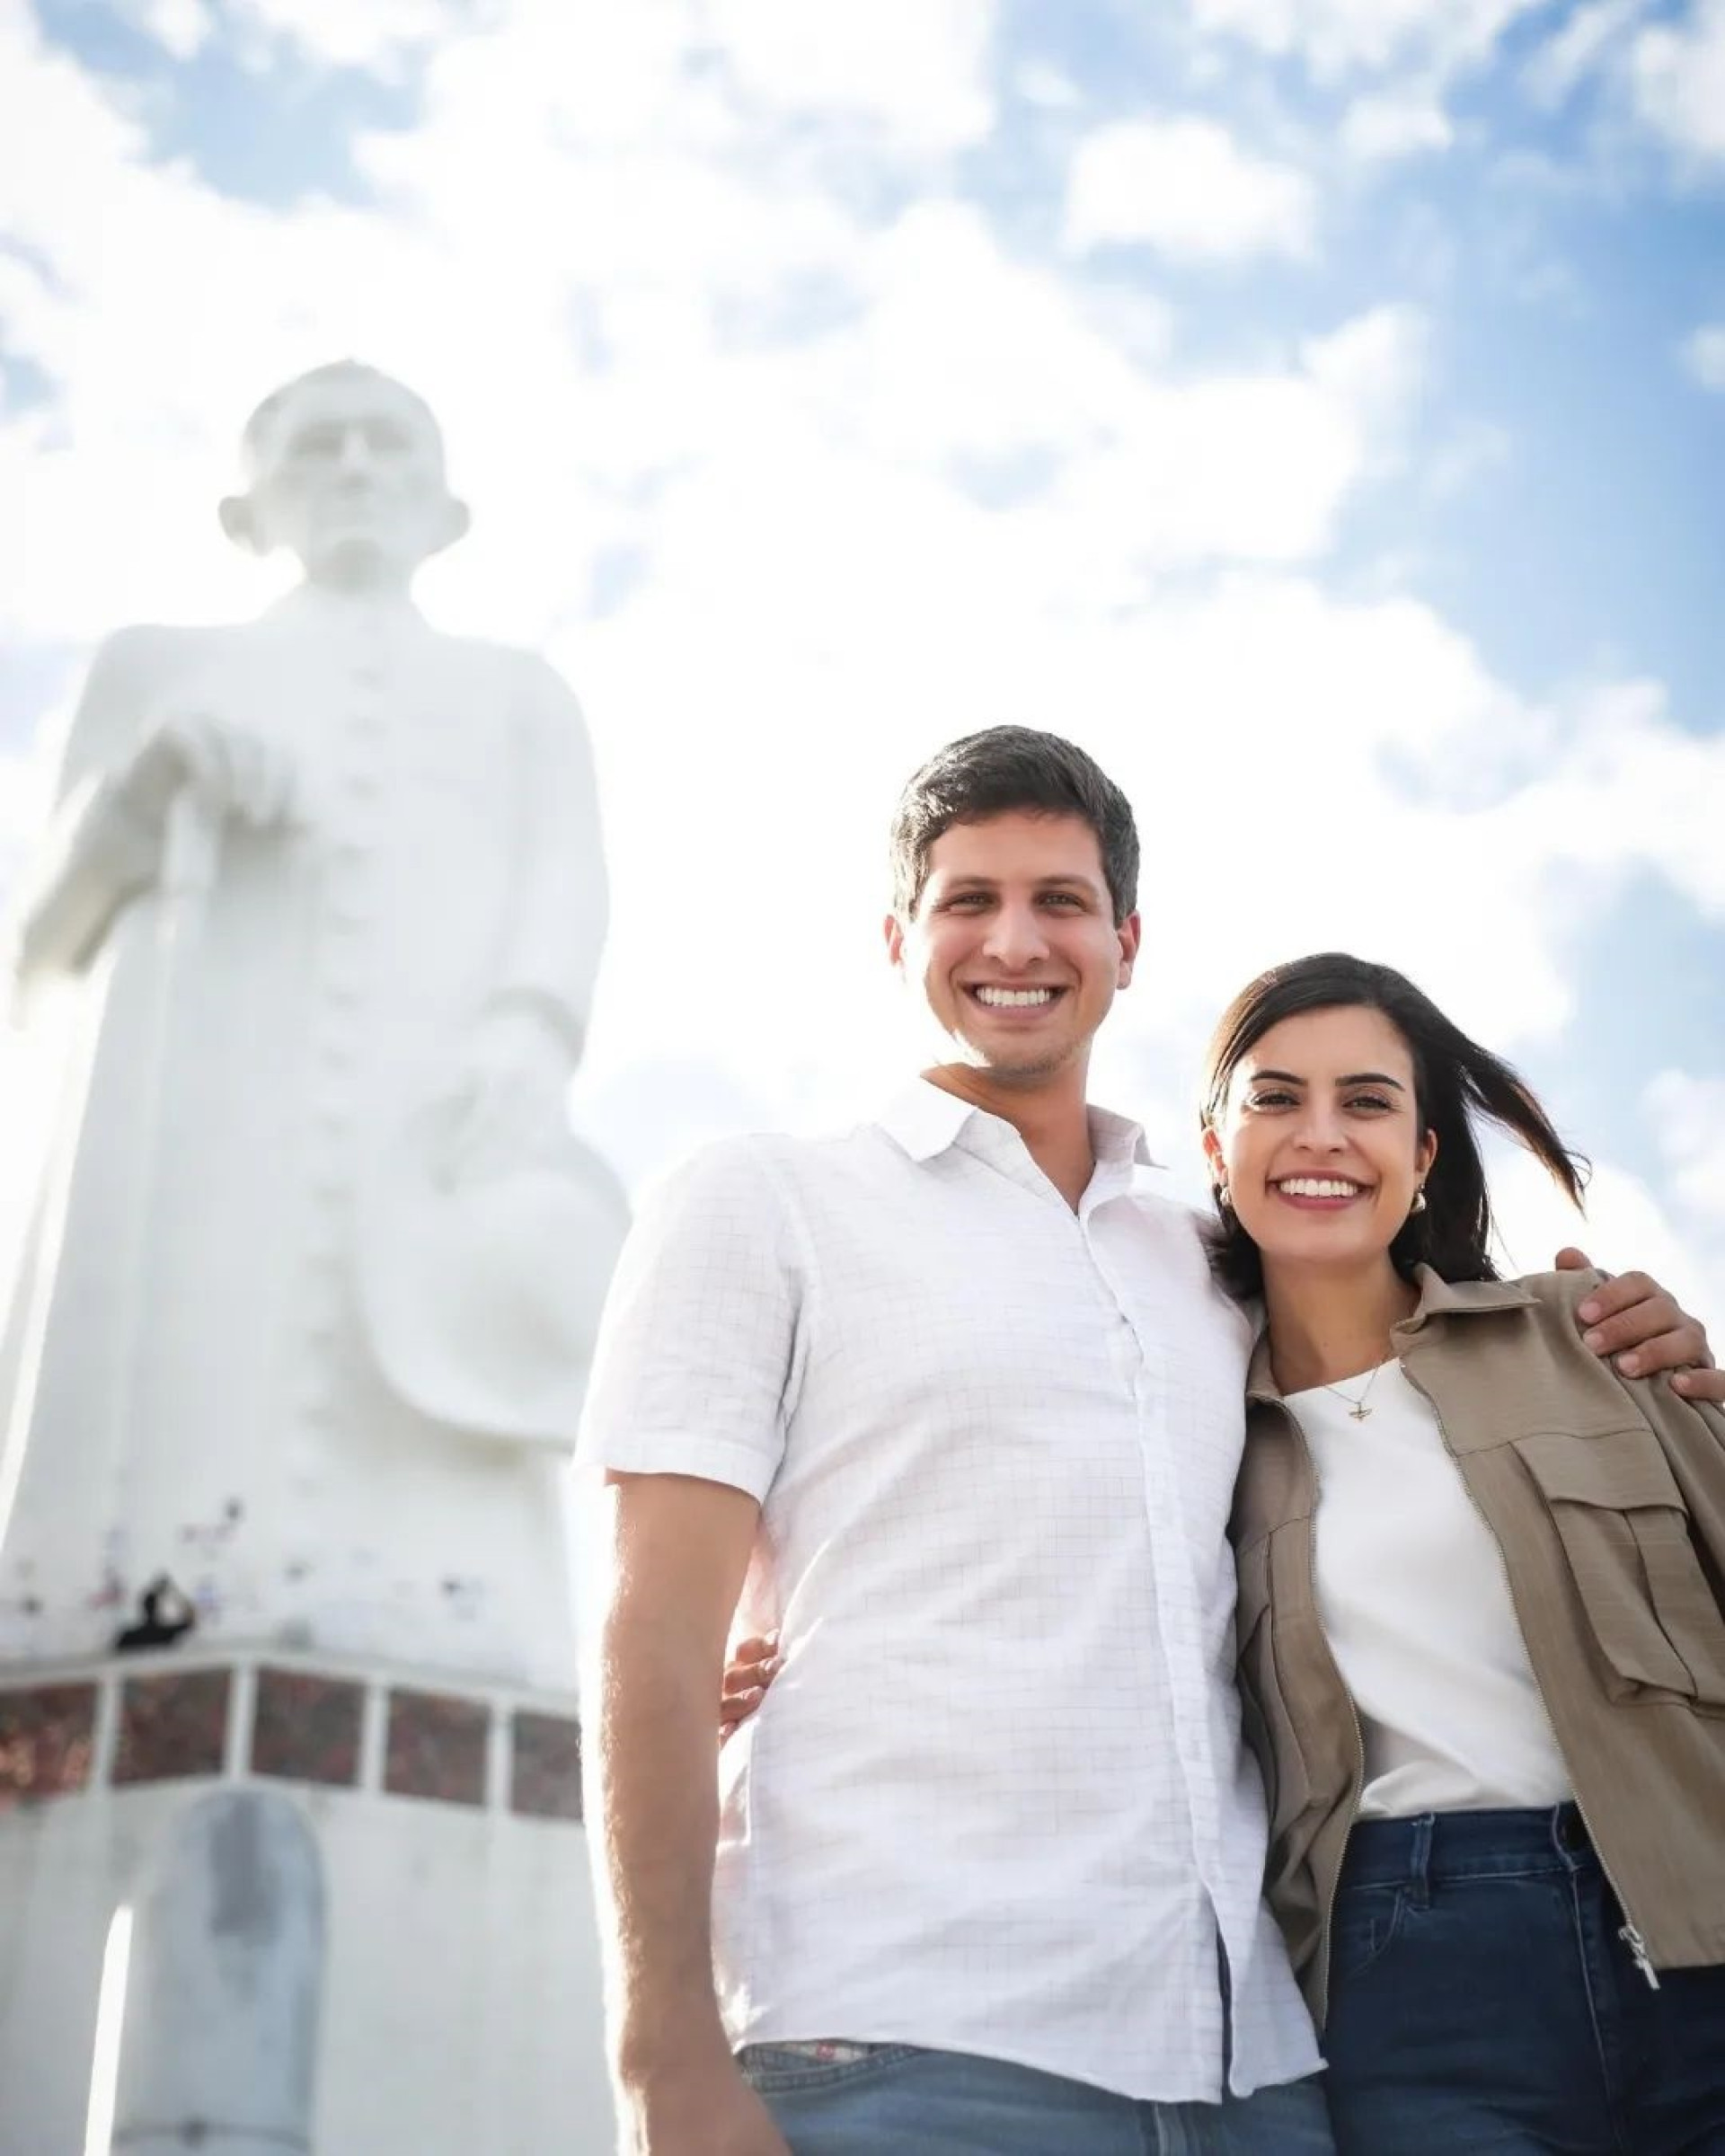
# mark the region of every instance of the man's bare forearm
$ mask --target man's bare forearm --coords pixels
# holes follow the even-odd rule
[[[597,1701],[591,1816],[606,1962],[609,2036],[628,2148],[677,2156],[770,2156],[784,2146],[732,2062],[716,2001],[712,1956],[711,1903],[718,1816],[715,1701],[727,1636],[758,1522],[756,1501],[737,1488],[677,1475],[613,1475],[604,1500],[608,1546],[595,1564],[605,1592],[588,1697]]]
[[[609,1899],[611,1966],[607,1971],[614,2055],[619,2078],[627,2087],[685,2067],[709,2067],[728,2055],[713,1987],[710,1910],[718,1816],[713,1708],[721,1665],[721,1649],[701,1652],[675,1613],[635,1606],[641,1597],[624,1595],[608,1614],[602,1640],[597,1778],[603,1870],[600,1891]]]

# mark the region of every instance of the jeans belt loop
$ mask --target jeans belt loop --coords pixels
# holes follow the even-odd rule
[[[1409,1860],[1409,1888],[1411,1905],[1420,1912],[1429,1909],[1430,1902],[1430,1863],[1436,1816],[1430,1813],[1416,1816],[1411,1823],[1413,1830]]]

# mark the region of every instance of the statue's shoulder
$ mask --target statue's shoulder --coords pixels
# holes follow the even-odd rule
[[[515,678],[525,687],[551,687],[568,694],[567,685],[553,666],[537,650],[482,637],[464,636],[448,640],[472,656],[472,663]]]
[[[192,669],[205,667],[233,632],[224,627],[134,624],[112,632],[95,647],[88,669],[84,701],[86,706],[133,705],[153,701],[164,686]]]
[[[445,636],[453,662],[477,682],[484,682],[493,694],[504,693],[514,708],[527,712],[542,712],[553,719],[579,718],[579,708],[569,684],[550,661],[531,649],[471,636]]]
[[[208,632],[162,624],[132,624],[112,631],[97,644],[92,658],[92,670],[114,673],[155,670],[194,648],[194,641]]]
[[[236,643],[249,624],[130,624],[111,632],[97,645],[92,659],[92,671],[156,673],[207,662],[212,653]]]

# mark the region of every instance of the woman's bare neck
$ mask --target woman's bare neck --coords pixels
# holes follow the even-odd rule
[[[1417,1291],[1396,1273],[1385,1254],[1380,1261],[1358,1269],[1265,1264],[1265,1300],[1272,1368],[1278,1387],[1285,1393],[1338,1382],[1376,1366],[1391,1356],[1391,1329],[1411,1315],[1418,1302]]]

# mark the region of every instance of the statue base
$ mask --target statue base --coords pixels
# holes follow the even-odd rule
[[[178,1648],[71,1664],[0,1667],[0,1999],[1,2156],[85,2150],[93,2078],[114,2080],[120,2018],[102,1993],[116,1913],[142,1905],[190,1810],[222,1785],[273,1789],[293,1801],[321,1859],[326,1901],[311,2149],[324,2156],[609,2155],[615,2138],[602,2051],[598,1962],[580,1810],[579,1729],[572,1700],[270,1648],[202,1653]]]

